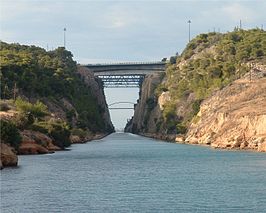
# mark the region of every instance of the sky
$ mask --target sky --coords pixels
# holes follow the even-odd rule
[[[76,61],[82,64],[91,63],[114,62],[147,61],[159,61],[165,57],[169,57],[177,52],[181,53],[188,41],[188,20],[191,20],[191,38],[198,34],[213,31],[225,32],[231,31],[242,22],[242,28],[247,29],[258,27],[266,29],[266,0],[223,0],[207,0],[168,1],[164,0],[156,1],[149,0],[121,1],[114,1],[64,0],[0,0],[0,39],[5,42],[26,44],[39,46],[49,50],[53,49],[64,44],[64,28],[66,28],[66,48],[72,52]],[[105,89],[108,104],[118,101],[136,102],[139,90],[135,89]],[[123,128],[127,119],[133,115],[133,110],[116,111],[111,111],[113,123],[119,129]]]

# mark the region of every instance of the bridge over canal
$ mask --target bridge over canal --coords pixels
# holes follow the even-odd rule
[[[127,87],[140,87],[145,76],[146,75],[155,72],[165,72],[165,62],[133,62],[123,63],[101,64],[93,64],[81,65],[88,68],[92,71],[93,71],[95,76],[99,77],[103,82],[104,83],[104,87],[108,88]]]

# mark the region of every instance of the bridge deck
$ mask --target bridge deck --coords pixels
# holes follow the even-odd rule
[[[99,77],[103,82],[104,83],[104,87],[140,87],[145,76],[146,75],[155,72],[164,72],[166,63],[164,62],[132,62],[128,63],[124,63],[102,64],[93,64],[81,65],[88,68],[92,71],[93,71],[95,76]]]

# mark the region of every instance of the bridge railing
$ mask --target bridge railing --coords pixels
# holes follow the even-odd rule
[[[119,62],[115,63],[117,62],[111,63],[104,63],[88,64],[81,64],[81,66],[102,66],[117,65],[141,65],[158,64],[165,65],[166,63],[167,62],[157,61],[151,61],[149,62]]]

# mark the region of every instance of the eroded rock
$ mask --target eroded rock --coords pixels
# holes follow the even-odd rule
[[[44,154],[48,153],[52,151],[56,151],[61,150],[60,148],[54,145],[51,138],[44,134],[39,132],[29,130],[25,130],[21,132],[22,137],[22,141],[18,151],[19,154]]]
[[[0,165],[1,168],[11,166],[17,166],[18,162],[18,158],[14,149],[10,146],[4,143],[0,143],[1,150],[0,151],[1,156]]]
[[[265,150],[266,132],[266,78],[258,74],[256,79],[254,75],[252,81],[245,77],[234,82],[232,84],[217,92],[212,96],[204,101],[201,105],[197,123],[191,125],[187,134],[187,138],[195,138],[202,143],[209,144],[215,148],[238,149],[251,149],[259,151]],[[187,140],[188,143],[194,143],[190,140]],[[207,137],[212,134],[211,138]],[[265,70],[260,72],[266,72]]]

